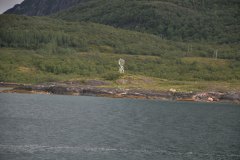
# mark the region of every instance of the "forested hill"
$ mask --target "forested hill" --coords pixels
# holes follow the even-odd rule
[[[126,60],[125,70],[127,74],[148,76],[171,80],[179,80],[183,81],[190,80],[235,81],[239,82],[240,76],[240,57],[239,50],[240,46],[236,44],[221,45],[205,43],[187,43],[164,40],[155,35],[120,29],[105,25],[88,22],[72,22],[46,17],[34,17],[14,15],[0,15],[0,81],[7,82],[22,82],[24,83],[58,81],[73,79],[85,76],[110,79],[118,72],[118,59],[122,58]],[[214,54],[218,50],[218,57]],[[181,82],[180,84],[186,84]],[[156,86],[150,86],[155,88]]]
[[[90,22],[71,22],[45,17],[35,17],[12,15],[0,15],[0,47],[23,48],[32,50],[38,50],[42,53],[68,53],[72,51],[83,51],[87,52],[91,51],[136,55],[153,55],[167,57],[178,57],[193,56],[208,57],[212,58],[215,50],[218,50],[219,54],[219,58],[234,59],[240,59],[239,48],[240,46],[236,44],[226,45],[221,45],[202,43],[192,43],[176,42],[162,39],[155,35],[120,29],[105,25],[98,24]]]
[[[10,13],[30,15],[49,15],[54,13],[53,17],[73,21],[90,21],[110,25],[117,27],[139,31],[154,34],[165,39],[185,41],[203,41],[223,43],[240,43],[240,0],[213,0],[209,1],[205,0],[130,0],[132,1],[124,0],[53,0],[49,1],[45,0],[25,0],[21,5],[10,10],[5,13]]]
[[[223,43],[236,43],[240,42],[240,1],[236,0],[213,0],[209,1],[205,0],[135,0],[128,1],[124,0],[116,0],[112,1],[104,0],[100,0],[82,4],[63,12],[55,16],[67,20],[91,21],[128,29],[155,34],[166,39],[190,41],[209,41]]]
[[[68,8],[85,1],[86,0],[25,0],[20,4],[15,5],[13,8],[12,8],[6,11],[5,14],[15,14],[33,16],[42,16],[51,14]]]

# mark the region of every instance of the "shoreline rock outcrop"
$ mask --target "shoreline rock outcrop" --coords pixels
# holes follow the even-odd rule
[[[105,97],[124,98],[150,99],[164,100],[173,101],[185,101],[208,102],[230,102],[240,104],[240,92],[203,92],[199,93],[189,92],[180,92],[162,91],[158,91],[138,89],[133,89],[111,88],[104,87],[100,86],[104,83],[97,82],[95,86],[91,84],[96,82],[91,81],[90,83],[81,84],[71,83],[51,83],[36,85],[27,85],[11,83],[0,83],[0,87],[13,87],[13,89],[11,90],[0,91],[6,93],[15,93],[48,94],[68,95],[81,96],[101,96]]]

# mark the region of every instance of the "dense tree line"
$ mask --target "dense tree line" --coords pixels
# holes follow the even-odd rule
[[[240,59],[239,46],[234,44],[224,45],[201,43],[186,43],[166,40],[154,35],[130,31],[121,29],[117,29],[112,27],[88,22],[83,22],[79,23],[62,21],[49,18],[19,16],[11,15],[0,15],[0,47],[7,47],[24,48],[37,50],[41,54],[53,54],[71,53],[77,51],[93,51],[115,53],[120,54],[145,55],[155,55],[163,57],[179,57],[190,56],[213,57],[214,51],[218,49],[219,58]]]
[[[98,0],[78,4],[80,5],[73,8],[55,15],[54,16],[62,19],[74,21],[78,20],[81,21],[91,21],[128,29],[151,33],[166,39],[186,41],[203,41],[223,43],[240,43],[240,38],[239,21],[240,17],[239,13],[240,7],[240,3],[236,0],[215,0],[211,1],[203,0],[158,0],[160,1],[152,0],[131,0],[133,1],[118,0],[112,1]]]

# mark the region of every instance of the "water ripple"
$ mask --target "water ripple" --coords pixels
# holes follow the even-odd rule
[[[171,151],[160,149],[134,149],[118,148],[114,148],[108,147],[110,148],[100,147],[81,147],[61,146],[53,146],[33,145],[6,145],[0,144],[0,153],[29,153],[31,154],[40,152],[49,153],[65,153],[76,154],[80,152],[97,152],[101,153],[106,152],[114,152],[131,153],[150,154],[161,154],[168,155],[189,156],[198,156],[217,157],[240,158],[240,154],[229,154],[225,155],[223,154],[205,153],[187,152],[183,152]]]

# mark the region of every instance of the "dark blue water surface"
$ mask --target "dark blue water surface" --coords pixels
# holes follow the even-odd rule
[[[0,160],[97,160],[204,160],[240,160],[240,106],[228,104],[194,103],[184,102],[164,102],[149,100],[119,99],[104,98],[43,95],[5,94],[0,94]]]

